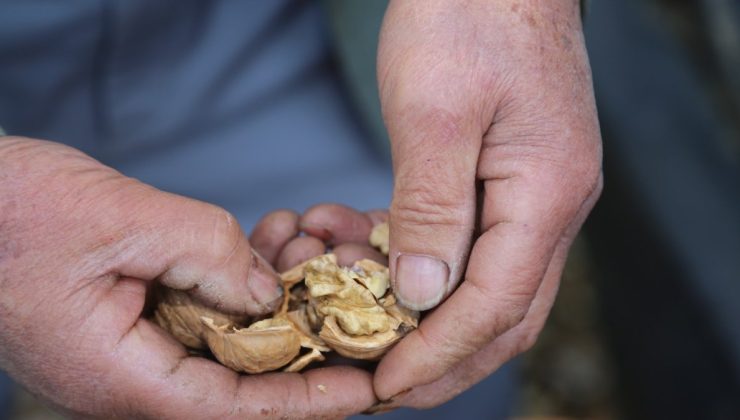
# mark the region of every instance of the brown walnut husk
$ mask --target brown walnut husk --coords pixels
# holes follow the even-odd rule
[[[315,361],[324,361],[323,353],[333,350],[346,357],[357,359],[377,360],[408,332],[418,326],[419,313],[399,306],[390,288],[388,268],[372,260],[360,260],[351,267],[339,267],[335,255],[326,254],[307,261],[281,274],[286,299],[273,316],[250,324],[245,320],[222,314],[197,303],[185,293],[167,289],[159,298],[159,303],[155,313],[155,321],[188,347],[199,349],[207,347],[219,362],[236,371],[256,373],[280,369],[290,372],[298,371]],[[388,249],[388,224],[380,224],[374,229],[369,241],[387,255]]]
[[[157,292],[157,306],[154,313],[155,322],[169,332],[180,342],[190,349],[203,350],[207,347],[204,337],[205,330],[201,322],[201,317],[208,317],[218,324],[240,324],[246,321],[246,317],[225,314],[210,308],[194,300],[186,292],[162,287]]]

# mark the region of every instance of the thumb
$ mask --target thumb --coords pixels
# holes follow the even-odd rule
[[[389,219],[390,231],[390,267],[395,294],[404,306],[418,310],[430,309],[440,303],[454,288],[464,271],[473,232],[476,212],[476,167],[482,134],[479,126],[453,113],[437,108],[410,106],[396,112],[389,106],[386,121],[391,139],[395,181]]]
[[[141,198],[142,208],[134,216],[132,237],[118,269],[121,276],[151,280],[157,279],[166,286],[176,289],[189,291],[193,296],[210,306],[223,311],[256,315],[272,311],[281,301],[282,291],[279,278],[270,265],[253,250],[235,218],[224,209],[202,202],[152,189],[146,191]]]
[[[493,97],[498,91],[496,84],[490,82],[490,70],[483,71],[471,57],[480,57],[479,49],[470,54],[463,47],[470,42],[459,30],[452,36],[445,36],[445,29],[451,28],[450,7],[433,4],[422,8],[415,2],[391,2],[385,14],[379,40],[377,66],[378,85],[384,121],[389,133],[394,170],[394,186],[393,199],[389,210],[390,244],[389,262],[394,291],[401,303],[412,309],[423,310],[433,308],[453,290],[464,271],[475,225],[476,211],[476,172],[483,136],[491,121]]]

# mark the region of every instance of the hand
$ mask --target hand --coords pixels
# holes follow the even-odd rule
[[[445,301],[424,319],[419,328],[402,340],[380,363],[373,381],[377,395],[390,406],[430,407],[447,401],[494,371],[500,365],[533,344],[550,310],[570,244],[602,189],[600,136],[587,57],[581,30],[577,0],[473,0],[462,3],[439,0],[391,1],[383,24],[378,55],[378,76],[383,113],[391,140],[395,179],[394,194],[390,212],[390,270],[399,301],[414,309],[430,309]]]
[[[267,263],[252,252],[248,242],[234,218],[221,209],[205,203],[161,192],[124,176],[73,149],[56,144],[4,136],[0,140],[0,367],[31,391],[60,410],[76,417],[218,418],[280,418],[341,416],[364,410],[375,402],[369,373],[348,367],[316,369],[302,375],[282,373],[243,377],[205,358],[190,357],[184,348],[151,322],[141,317],[149,287],[155,279],[172,288],[186,290],[205,303],[226,311],[257,315],[273,309],[280,301],[278,278]]]

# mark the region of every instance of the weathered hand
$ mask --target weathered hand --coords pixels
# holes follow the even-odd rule
[[[0,367],[31,391],[60,410],[77,417],[170,418],[281,418],[342,416],[366,409],[375,401],[369,373],[348,367],[319,368],[302,375],[281,373],[243,377],[205,358],[190,357],[185,349],[155,325],[141,317],[148,289],[155,279],[172,288],[187,290],[205,303],[226,311],[259,314],[270,310],[281,300],[276,275],[267,263],[253,253],[237,222],[226,211],[205,203],[162,192],[120,174],[77,151],[57,144],[20,138],[0,137]]]
[[[383,112],[391,140],[395,178],[394,196],[390,210],[390,266],[396,294],[403,303],[415,309],[430,309],[445,301],[424,319],[419,328],[402,340],[380,363],[374,379],[376,394],[390,406],[430,407],[446,401],[494,371],[499,365],[533,345],[552,305],[570,244],[601,191],[601,142],[577,0],[473,0],[461,3],[441,0],[393,0],[385,15],[378,54],[378,78]]]

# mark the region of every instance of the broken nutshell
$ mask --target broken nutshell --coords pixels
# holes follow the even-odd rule
[[[280,369],[296,373],[313,362],[325,360],[323,353],[333,351],[352,359],[377,360],[407,333],[418,326],[419,313],[398,305],[390,287],[388,268],[374,261],[365,259],[358,261],[351,267],[340,267],[334,254],[325,254],[304,262],[281,275],[285,292],[285,300],[279,309],[269,318],[253,320],[226,315],[197,303],[184,292],[164,288],[159,295],[154,320],[186,346],[195,349],[209,349],[220,363],[236,371],[251,373],[258,373]],[[388,255],[388,225],[384,223],[374,227],[369,239],[370,244]]]
[[[162,287],[156,291],[157,306],[154,315],[155,322],[170,333],[180,342],[187,347],[196,350],[205,350],[207,346],[204,336],[206,331],[203,327],[201,317],[208,317],[220,325],[225,324],[240,324],[246,321],[246,317],[225,314],[205,306],[193,299],[186,292]]]

